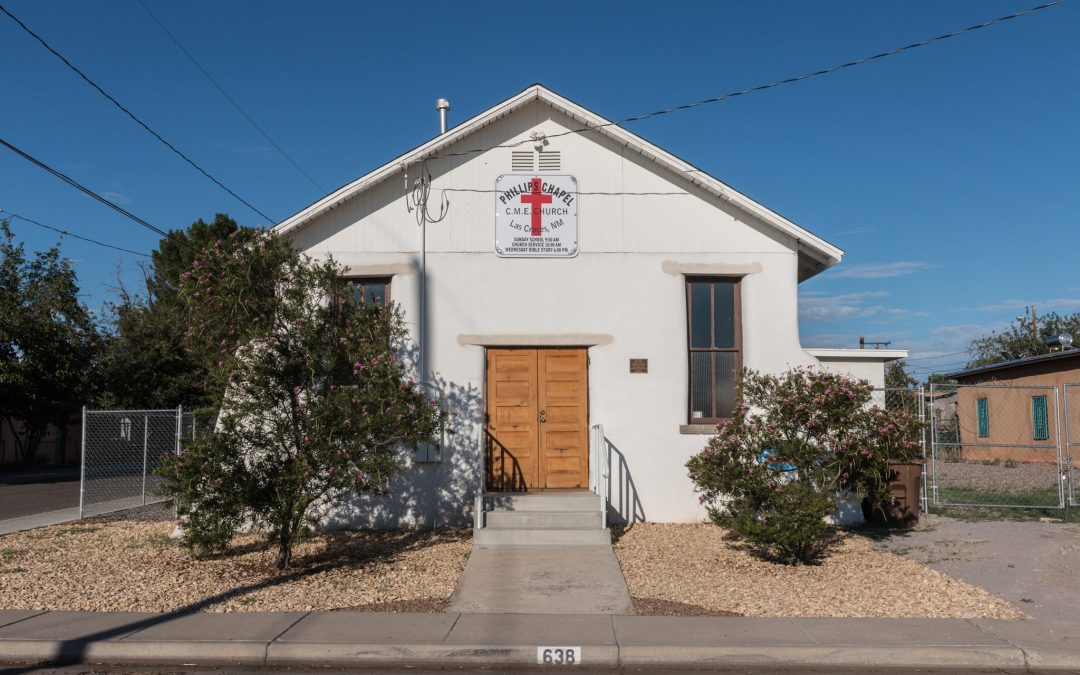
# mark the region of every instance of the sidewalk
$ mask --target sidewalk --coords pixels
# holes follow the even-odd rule
[[[523,667],[537,664],[538,647],[580,647],[580,665],[587,667],[643,667],[660,668],[738,666],[921,669],[929,668],[1080,669],[1080,623],[981,620],[760,618],[513,614],[387,614],[332,612],[294,613],[205,613],[171,614],[51,612],[0,610],[0,663],[88,663],[201,665],[370,667],[375,666]]]

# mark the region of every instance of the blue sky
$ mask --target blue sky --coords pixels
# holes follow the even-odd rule
[[[1014,0],[874,2],[628,2],[591,4],[279,2],[144,2],[258,124],[325,190],[317,189],[240,116],[134,0],[102,2],[0,1],[130,109],[240,195],[277,221],[436,132],[435,97],[452,99],[451,123],[465,119],[537,81],[613,120],[795,75],[930,37],[1038,4]],[[969,339],[1007,323],[1026,305],[1063,312],[1080,311],[1079,230],[1080,86],[1080,2],[1071,0],[1045,11],[833,75],[627,126],[846,250],[844,263],[801,286],[801,333],[806,346],[855,346],[860,335],[909,349],[918,373],[958,365]],[[226,211],[245,224],[268,224],[157,143],[4,16],[0,16],[1,136],[165,230]],[[0,208],[131,249],[151,251],[158,238],[6,151],[0,151]],[[138,282],[137,257],[65,238],[62,250],[76,262],[88,304],[96,308],[113,295],[119,280]],[[31,249],[49,246],[57,235],[15,220],[14,231]]]

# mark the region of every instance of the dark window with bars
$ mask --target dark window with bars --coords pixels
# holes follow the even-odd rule
[[[1032,397],[1032,439],[1038,441],[1045,440],[1049,440],[1049,430],[1047,410],[1047,396],[1042,395]]]
[[[988,402],[986,398],[979,398],[976,403],[977,405],[977,433],[979,438],[985,438],[989,437],[989,417]]]
[[[731,418],[737,403],[737,379],[741,366],[741,335],[739,281],[735,279],[689,278],[686,285],[688,317],[689,385],[689,420],[691,424],[715,422]]]

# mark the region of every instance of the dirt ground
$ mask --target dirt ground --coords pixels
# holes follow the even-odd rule
[[[98,518],[0,536],[0,609],[31,609],[164,612],[182,610],[205,611],[300,611],[319,610],[443,612],[472,550],[470,530],[376,532],[368,531],[332,532],[313,535],[295,548],[293,569],[281,574],[272,567],[276,551],[266,547],[263,536],[238,537],[228,555],[196,561],[169,535],[175,524],[149,507],[129,518]]]
[[[980,587],[1011,602],[1033,618],[1056,621],[1080,621],[1080,525],[1031,521],[987,521],[967,522],[939,516],[923,516],[923,523],[912,531],[891,533],[879,542],[880,548]]]
[[[620,534],[614,549],[639,613],[646,606],[656,614],[729,613],[747,616],[1022,618],[1022,610],[976,586],[879,548],[867,537],[848,533],[834,552],[817,565],[792,567],[762,560],[722,528],[709,524],[660,524],[638,523]]]

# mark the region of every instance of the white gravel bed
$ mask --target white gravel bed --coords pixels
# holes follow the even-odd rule
[[[640,524],[630,527],[616,542],[615,552],[633,597],[688,604],[716,612],[729,612],[745,616],[983,618],[1024,618],[1022,611],[979,588],[899,556],[875,549],[871,541],[859,535],[845,534],[837,550],[819,565],[791,567],[758,559],[722,528],[711,524]]]
[[[441,611],[455,587],[471,550],[470,530],[377,532],[357,531],[316,534],[295,548],[293,568],[279,574],[273,566],[276,551],[267,547],[262,537],[251,535],[238,538],[228,555],[196,561],[170,536],[174,523],[100,519],[39,529],[0,537],[0,609],[27,609],[168,612],[183,609],[206,611],[307,611],[314,610]]]

